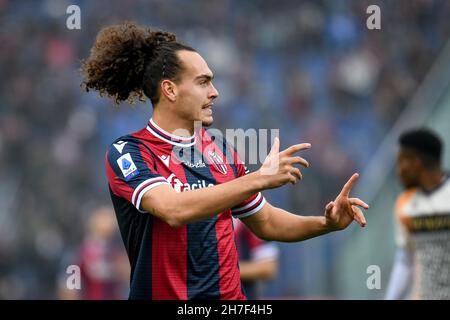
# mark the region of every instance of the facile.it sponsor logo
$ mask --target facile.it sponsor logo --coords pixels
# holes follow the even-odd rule
[[[192,190],[205,188],[214,186],[214,184],[208,182],[202,179],[203,180],[197,180],[197,182],[192,184],[180,182],[182,181],[172,173],[167,179],[168,181],[172,186],[175,190],[177,192],[182,192]]]

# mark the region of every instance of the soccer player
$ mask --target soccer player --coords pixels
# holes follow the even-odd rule
[[[178,42],[172,33],[145,29],[132,23],[125,23],[108,27],[100,31],[88,59],[83,62],[84,85],[87,90],[93,89],[111,97],[117,102],[148,97],[153,104],[153,115],[145,128],[115,140],[107,150],[105,162],[110,191],[124,243],[131,263],[130,299],[245,299],[241,284],[231,216],[239,218],[261,239],[283,241],[299,241],[346,228],[354,219],[363,227],[366,221],[360,207],[369,208],[362,200],[348,196],[358,177],[355,173],[344,186],[337,198],[326,206],[324,216],[307,217],[296,215],[270,205],[261,194],[262,190],[279,187],[288,183],[295,183],[303,177],[296,165],[308,166],[307,161],[293,154],[311,147],[305,143],[292,146],[280,152],[277,137],[266,160],[258,171],[249,174],[233,149],[224,139],[212,139],[204,128],[213,124],[213,104],[219,94],[212,82],[213,74],[204,59],[192,48]],[[195,121],[201,121],[203,127],[195,131]]]
[[[442,143],[439,137],[428,129],[416,129],[402,134],[399,140],[400,146],[397,159],[399,177],[406,191],[398,197],[395,207],[397,251],[386,296],[387,299],[403,299],[407,298],[420,299],[450,299],[450,185],[449,176],[441,168]]]

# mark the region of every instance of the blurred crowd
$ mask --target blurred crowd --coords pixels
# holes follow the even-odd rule
[[[80,60],[86,57],[100,27],[126,20],[175,32],[180,40],[196,48],[206,59],[214,73],[220,96],[215,106],[215,128],[279,128],[282,147],[301,141],[312,143],[312,149],[303,155],[313,165],[305,171],[301,185],[267,192],[266,196],[273,204],[301,214],[321,214],[326,203],[333,199],[351,173],[362,170],[385,134],[412,96],[450,35],[450,2],[445,0],[349,1],[301,1],[273,0],[259,1],[213,0],[207,1],[153,0],[70,1],[64,0],[22,1],[0,0],[0,299],[53,299],[67,297],[58,290],[67,266],[78,263],[86,253],[86,241],[92,238],[89,220],[103,206],[111,207],[103,165],[105,148],[115,137],[144,127],[151,114],[150,102],[130,107],[124,104],[117,108],[110,100],[100,98],[96,92],[85,93],[81,88]],[[280,247],[280,274],[269,289],[267,296],[288,296],[333,295],[333,284],[327,274],[336,243],[324,237],[311,254],[307,243]],[[72,3],[81,7],[81,30],[68,30],[66,9]],[[366,7],[376,3],[381,9],[381,30],[368,30]],[[319,271],[307,277],[300,271],[317,264]],[[119,240],[111,242],[116,254],[126,254]],[[123,266],[119,263],[115,272],[123,279]],[[314,286],[321,281],[326,284],[320,289]],[[117,259],[110,259],[113,268]]]

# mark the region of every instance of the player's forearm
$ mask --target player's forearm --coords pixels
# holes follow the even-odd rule
[[[326,224],[325,216],[301,216],[290,213],[280,208],[272,207],[272,211],[268,217],[268,221],[262,221],[259,223],[259,227],[252,229],[256,235],[265,240],[287,242],[294,242],[301,241],[322,235],[332,231]]]
[[[211,187],[173,194],[173,197],[166,202],[171,204],[167,209],[167,215],[170,215],[171,220],[170,224],[174,226],[179,226],[214,216],[215,215],[231,208],[246,200],[254,194],[262,190],[263,186],[259,173],[252,173],[231,181]]]

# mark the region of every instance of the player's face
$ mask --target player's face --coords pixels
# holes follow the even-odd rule
[[[218,97],[219,93],[212,84],[213,74],[204,59],[198,53],[189,51],[179,51],[177,54],[183,65],[184,69],[181,76],[181,81],[177,84],[179,101],[177,112],[183,118],[190,121],[201,121],[204,126],[210,126],[213,122],[213,100]]]
[[[400,179],[404,187],[407,188],[418,187],[419,183],[419,179],[420,173],[422,168],[420,160],[414,152],[408,149],[400,148],[397,158],[397,172]]]

